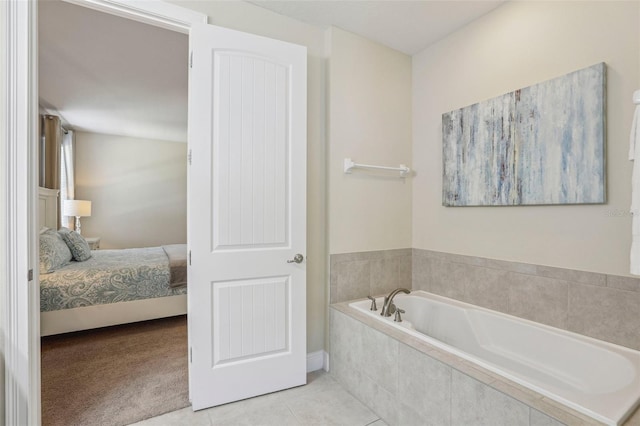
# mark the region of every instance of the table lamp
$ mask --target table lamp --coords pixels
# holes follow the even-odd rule
[[[75,216],[76,219],[75,224],[75,230],[81,235],[81,230],[80,217],[91,217],[91,201],[85,200],[63,200],[63,216]]]

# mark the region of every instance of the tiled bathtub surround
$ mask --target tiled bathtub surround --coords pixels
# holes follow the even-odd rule
[[[528,264],[503,261],[417,249],[413,249],[412,272],[412,288],[423,290],[582,334],[635,349],[640,351],[640,279]]]
[[[383,251],[331,255],[330,351],[331,355],[331,372],[347,389],[390,424],[417,424],[452,425],[480,424],[503,425],[570,425],[599,424],[591,419],[521,386],[372,319],[349,308],[347,303],[340,302],[388,292],[400,286],[427,291],[640,350],[640,279],[521,263],[503,261],[417,249]],[[624,425],[640,425],[640,409]],[[411,281],[407,277],[407,269],[411,275]]]
[[[577,425],[600,424],[594,420],[538,394],[409,335],[364,315],[349,308],[347,302],[331,306],[330,314],[331,374],[351,393],[363,402],[390,425],[479,425],[506,426]]]
[[[368,295],[379,295],[387,293],[398,287],[404,287],[411,288],[412,282],[412,248],[341,254],[334,254],[330,256],[330,302],[334,303],[366,297]]]
[[[640,350],[640,279],[635,278],[476,257],[451,254],[419,249],[390,250],[330,255],[330,302],[334,303],[388,293],[395,288],[404,287],[423,290],[603,340]]]

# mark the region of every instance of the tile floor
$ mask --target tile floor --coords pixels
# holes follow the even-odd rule
[[[373,412],[345,390],[328,374],[322,371],[309,373],[307,385],[196,412],[189,407],[136,423],[135,426],[175,426],[179,425],[206,426],[231,425],[235,426],[250,425],[320,425],[387,426],[384,422]]]

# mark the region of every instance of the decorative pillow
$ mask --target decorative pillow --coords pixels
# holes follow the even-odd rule
[[[61,234],[64,241],[70,249],[74,259],[79,262],[88,260],[92,256],[90,248],[87,242],[80,234],[75,231],[69,231]]]
[[[49,229],[40,234],[40,246],[39,250],[40,258],[40,274],[46,274],[52,272],[70,262],[72,258],[72,254],[67,245],[58,232],[54,230]]]

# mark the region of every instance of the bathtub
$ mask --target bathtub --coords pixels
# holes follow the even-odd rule
[[[403,323],[393,322],[393,317],[385,318],[380,316],[383,300],[377,298],[378,312],[369,311],[370,300],[352,302],[350,306],[439,348],[445,350],[609,425],[619,425],[633,412],[640,402],[640,352],[563,330],[486,309],[422,291],[414,291],[410,295],[398,294],[394,300],[395,304],[407,312],[402,315]]]

